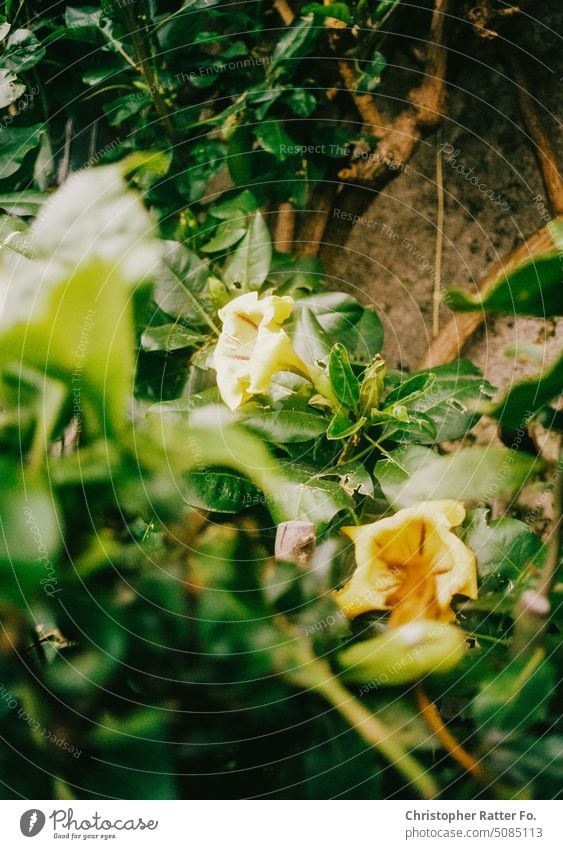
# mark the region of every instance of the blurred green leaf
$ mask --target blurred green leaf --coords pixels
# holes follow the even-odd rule
[[[224,272],[224,279],[227,284],[240,284],[247,289],[258,289],[265,280],[269,272],[272,254],[271,238],[262,214],[258,211],[252,220],[244,238],[235,251]]]
[[[223,251],[239,242],[241,238],[245,235],[247,228],[244,219],[236,219],[232,218],[224,221],[218,226],[212,238],[202,246],[201,251],[205,253],[211,253]]]
[[[267,406],[256,404],[247,404],[240,408],[242,420],[246,426],[268,441],[281,444],[304,442],[321,436],[326,430],[328,422],[324,416],[309,406],[306,400],[295,396],[281,400]]]
[[[351,23],[352,19],[349,7],[344,2],[334,2],[324,5],[313,2],[305,5],[302,9],[302,13],[307,14],[312,14],[319,19],[334,18],[347,24]]]
[[[289,62],[292,72],[294,69],[294,64],[291,60],[297,59],[304,55],[312,46],[317,37],[317,33],[313,25],[313,16],[309,15],[298,19],[288,28],[277,42],[272,57],[273,68],[274,70],[285,62]]]
[[[383,328],[380,320],[372,310],[364,307],[351,296],[338,292],[327,292],[298,300],[295,305],[293,317],[289,325],[289,331],[299,355],[310,359],[311,355],[317,359],[325,358],[333,344],[340,343],[345,347],[352,363],[366,364],[379,352],[383,339]]]
[[[546,657],[542,649],[536,649],[531,656],[520,657],[511,661],[490,680],[483,681],[479,693],[470,705],[471,714],[480,725],[481,729],[493,727],[502,729],[522,731],[546,717],[555,682],[553,666]]]
[[[187,329],[181,324],[176,323],[147,328],[142,335],[141,340],[142,347],[148,351],[154,351],[158,350],[171,351],[186,348],[196,348],[208,339],[208,335],[195,333]]]
[[[459,449],[455,454],[440,455],[425,447],[413,445],[401,447],[389,453],[389,458],[376,463],[375,474],[389,502],[397,509],[414,504],[420,500],[449,498],[461,501],[491,501],[500,495],[507,497],[521,486],[543,467],[542,461],[521,452],[501,448],[477,446]]]
[[[0,153],[0,179],[6,179],[19,170],[27,154],[39,145],[44,128],[42,124],[38,124],[28,127],[3,127],[2,132],[2,149]],[[0,77],[0,96],[10,97],[14,90],[12,83],[4,81]],[[2,105],[7,105],[17,98],[22,92],[18,92],[13,98]],[[6,89],[6,83],[10,89]]]
[[[433,444],[460,438],[466,434],[480,418],[481,403],[491,398],[495,389],[484,379],[480,370],[467,360],[459,360],[453,363],[437,367],[429,371],[417,373],[388,394],[384,402],[387,407],[400,401],[405,407],[410,417],[421,412],[434,426],[434,432],[426,435],[422,432],[417,435],[416,441],[423,444]],[[406,433],[408,438],[409,432],[407,428]]]
[[[488,415],[498,420],[509,433],[525,427],[529,418],[535,413],[563,392],[563,354],[539,375],[514,383],[500,400],[490,404],[483,405],[482,409]]]
[[[561,255],[557,253],[548,253],[523,264],[514,271],[503,277],[492,290],[483,295],[470,295],[460,290],[451,290],[447,295],[447,303],[450,308],[457,311],[481,311],[513,315],[537,316],[543,318],[561,315],[563,301],[561,297],[562,269]]]
[[[22,28],[14,31],[10,34],[5,45],[5,53],[1,61],[4,68],[20,73],[30,70],[42,59],[45,54],[45,49],[31,30]]]
[[[225,468],[221,469],[205,468],[204,470],[190,472],[184,476],[181,494],[186,503],[201,509],[225,513],[238,513],[246,508],[259,505],[263,499],[258,489],[246,478],[230,469]]]
[[[482,582],[482,588],[493,589],[499,584],[517,580],[522,572],[536,562],[542,549],[541,543],[537,536],[531,532],[526,524],[511,518],[502,518],[486,524],[487,511],[483,508],[477,508],[470,513],[468,524],[464,530],[464,541],[474,551],[477,561],[478,574]]]

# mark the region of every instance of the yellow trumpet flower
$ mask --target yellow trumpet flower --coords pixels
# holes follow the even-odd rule
[[[457,594],[477,598],[477,581],[475,555],[450,529],[460,524],[466,515],[462,503],[451,500],[421,502],[415,506],[398,511],[394,516],[379,520],[369,525],[346,527],[341,530],[354,542],[357,567],[350,580],[333,596],[347,618],[351,618],[370,610],[390,610],[389,627],[396,627],[414,620],[428,619],[446,622],[456,621],[451,605],[452,597]]]
[[[254,396],[268,391],[274,374],[280,371],[292,371],[310,379],[308,367],[295,352],[290,339],[281,326],[292,312],[294,301],[290,296],[270,296],[260,299],[255,291],[237,297],[220,310],[218,314],[223,323],[222,331],[214,354],[213,365],[217,373],[217,382],[221,398],[230,409],[234,410]]]

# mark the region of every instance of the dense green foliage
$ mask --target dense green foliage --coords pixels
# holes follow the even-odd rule
[[[531,421],[556,430],[560,363],[498,398],[479,370],[466,359],[411,375],[387,368],[382,358],[383,326],[376,313],[347,294],[327,290],[320,262],[275,251],[264,211],[273,200],[304,206],[318,180],[334,178],[353,146],[372,142],[351,136],[339,98],[330,97],[331,66],[314,73],[314,56],[330,56],[331,19],[370,29],[360,47],[347,31],[360,72],[359,91],[373,92],[386,63],[378,48],[378,24],[398,3],[306,4],[292,26],[281,27],[264,4],[187,0],[185,4],[108,1],[99,7],[57,4],[33,18],[26,4],[6,3],[0,68],[3,146],[0,152],[0,281],[3,303],[0,326],[2,480],[0,494],[0,777],[6,798],[349,798],[418,797],[552,797],[562,778],[555,688],[561,620],[561,585],[551,580],[558,558],[557,541],[543,545],[517,499],[522,486],[556,487],[560,468],[522,438]],[[348,621],[332,596],[354,569],[354,552],[340,528],[365,524],[425,500],[462,500],[468,513],[457,535],[477,555],[478,598],[454,598],[458,626],[432,624],[414,647],[375,610]],[[228,304],[249,293],[293,300],[282,330],[307,372],[276,370],[268,386],[229,410],[218,387],[214,356]],[[547,316],[556,314],[561,254],[555,248],[530,268],[520,268],[479,305],[457,292],[449,295],[457,307]],[[479,763],[484,777],[466,773],[447,753],[427,723],[415,694],[422,686],[458,739]],[[317,550],[306,563],[274,556],[277,525],[296,520],[313,524]],[[506,445],[474,446],[470,432],[483,414],[500,421]],[[383,728],[383,742],[355,724],[342,704],[351,702]],[[551,615],[546,622],[521,602],[535,593],[550,595]],[[508,515],[490,522],[489,505],[501,495]],[[227,166],[231,182],[219,190],[212,182]],[[323,145],[308,157],[290,151]]]

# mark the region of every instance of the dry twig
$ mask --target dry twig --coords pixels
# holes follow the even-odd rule
[[[316,256],[318,252],[334,201],[336,194],[336,185],[326,182],[315,189],[310,200],[310,204],[313,211],[304,218],[302,225],[299,229],[298,236],[295,243],[295,254],[302,256]]]
[[[536,108],[537,100],[531,93],[526,77],[519,64],[511,53],[507,52],[507,61],[513,79],[516,85],[516,92],[520,108],[530,139],[533,143],[533,148],[542,176],[547,196],[552,212],[556,215],[563,215],[563,181],[557,164],[557,160],[553,146],[545,128],[544,123]]]
[[[277,251],[287,253],[291,252],[295,229],[295,211],[293,205],[288,201],[282,201],[279,205],[277,213],[274,236],[274,246]]]
[[[274,0],[273,6],[276,10],[280,16],[284,24],[288,26],[291,25],[295,17],[295,14],[287,2],[287,0]]]
[[[444,43],[444,34],[448,0],[436,0],[433,12],[423,82],[408,95],[409,106],[399,114],[387,128],[373,153],[369,158],[361,160],[340,171],[339,176],[341,180],[374,187],[379,187],[400,173],[411,156],[422,135],[438,125],[443,115],[446,89],[445,80],[447,53]]]
[[[542,176],[550,208],[559,221],[563,221],[563,182],[557,163],[555,152],[542,120],[536,109],[535,98],[531,95],[526,78],[520,67],[511,54],[506,54],[512,77],[515,81],[520,108],[530,137],[534,144],[534,150]],[[432,343],[419,364],[419,368],[427,368],[449,362],[458,356],[472,335],[485,319],[484,312],[454,316]],[[495,265],[484,277],[478,285],[479,293],[485,294],[497,285],[498,281],[511,272],[520,264],[554,247],[553,240],[547,227],[543,227],[501,263]]]
[[[418,365],[419,369],[425,369],[449,362],[459,356],[464,346],[475,331],[483,323],[485,316],[483,311],[471,313],[463,313],[454,315],[431,344]],[[496,286],[498,282],[510,273],[523,262],[531,260],[539,254],[554,248],[554,241],[547,226],[541,229],[514,251],[508,258],[496,264],[482,279],[478,286],[479,292],[484,295]],[[563,216],[557,220],[563,221]]]

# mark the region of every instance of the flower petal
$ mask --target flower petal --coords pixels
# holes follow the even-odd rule
[[[213,364],[217,374],[217,383],[222,398],[230,409],[234,410],[254,395],[268,392],[274,374],[279,371],[294,370],[308,377],[308,367],[295,353],[290,339],[281,326],[291,313],[294,303],[290,296],[270,296],[260,299],[255,291],[238,296],[219,311],[223,326],[213,358]]]
[[[364,526],[345,527],[341,531],[354,542],[357,567],[351,578],[342,589],[334,593],[334,598],[346,615],[351,618],[369,610],[387,610],[399,603],[401,585],[405,583],[405,602],[410,592],[413,611],[417,610],[416,595],[419,586],[421,599],[429,589],[428,580],[434,580],[434,590],[430,584],[430,596],[435,598],[435,614],[442,622],[456,619],[450,605],[454,595],[461,594],[475,599],[477,592],[475,555],[450,529],[463,521],[465,511],[463,505],[452,500],[421,502],[392,516]],[[400,614],[409,616],[409,608],[403,606]]]

